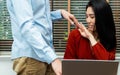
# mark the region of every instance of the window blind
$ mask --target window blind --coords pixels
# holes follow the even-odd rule
[[[58,21],[53,23],[53,37],[54,41],[53,41],[55,49],[58,53],[59,50],[59,52],[63,52],[65,50],[66,44],[67,30],[67,21],[63,19],[63,20]],[[67,7],[68,3],[67,0],[53,0],[53,10],[62,9],[66,9],[67,11]]]
[[[12,41],[11,27],[10,24],[10,19],[7,9],[6,4],[6,0],[0,0],[0,55],[3,54],[10,54],[11,47]]]
[[[10,18],[6,7],[6,1],[4,0],[0,0],[0,40],[5,40],[12,39],[11,30],[10,22]]]
[[[117,53],[120,53],[120,0],[109,0],[109,2],[111,6],[113,12],[115,24],[116,26],[116,31],[117,45]]]
[[[74,16],[79,20],[77,21],[84,23],[82,24],[86,25],[85,15],[86,5],[88,2],[88,0],[71,0],[71,13],[75,15]],[[75,26],[71,26],[71,31],[74,27]]]

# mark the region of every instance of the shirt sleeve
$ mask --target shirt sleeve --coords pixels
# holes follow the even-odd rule
[[[108,51],[106,50],[100,42],[99,42],[92,47],[93,51],[92,51],[94,56],[99,60],[114,60],[115,58],[115,49]]]
[[[25,40],[26,38],[26,40],[37,55],[41,60],[42,62],[42,60],[48,63],[50,63],[57,58],[57,56],[54,51],[54,49],[49,46],[47,42],[48,41],[44,39],[44,37],[41,32],[36,26],[34,22],[33,14],[32,5],[31,7],[31,3],[30,1],[32,0],[12,0],[12,2],[15,14],[17,18],[17,21],[19,22],[17,22],[20,28],[21,33],[24,38]]]
[[[53,21],[55,21],[63,18],[61,14],[61,11],[59,10],[55,10],[57,11],[52,11],[51,13],[51,17]]]

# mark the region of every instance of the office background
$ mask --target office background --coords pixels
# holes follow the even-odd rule
[[[1,72],[3,73],[4,71],[4,75],[10,75],[9,72],[13,71],[11,69],[12,66],[11,65],[12,60],[11,62],[10,58],[11,50],[12,40],[13,42],[12,38],[11,27],[10,23],[10,19],[6,6],[6,0],[0,0],[0,65],[3,66],[2,68],[1,66],[2,69],[0,73],[2,75]],[[53,25],[53,34],[54,44],[55,50],[59,57],[62,58],[64,54],[65,49],[67,40],[67,38],[70,32],[74,27],[75,26],[70,25],[70,23],[66,21],[63,19],[64,20],[54,22]],[[86,2],[87,4],[88,0],[50,0],[51,8],[51,10],[64,9],[65,9],[75,15],[76,18],[85,25],[86,25],[85,16],[85,10]],[[112,8],[113,13],[116,27],[116,33],[117,43],[116,60],[120,60],[120,0],[107,0],[111,6]],[[10,67],[10,69],[7,73],[7,68],[9,69]],[[3,65],[4,65],[6,66],[4,67]],[[10,74],[12,75],[14,74]],[[9,67],[6,67],[7,66]],[[6,74],[5,73],[6,71]]]

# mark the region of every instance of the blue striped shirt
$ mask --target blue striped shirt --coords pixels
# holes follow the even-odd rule
[[[56,56],[53,46],[53,38],[52,25],[52,21],[57,20],[62,18],[60,10],[50,12],[50,7],[49,0],[7,0],[7,7],[10,15],[13,39],[14,40],[12,46],[12,59],[14,59],[20,57],[30,57],[38,60],[44,62],[50,63],[57,58],[57,54]]]

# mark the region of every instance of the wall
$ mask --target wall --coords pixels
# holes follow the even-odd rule
[[[12,69],[12,61],[10,60],[10,56],[0,56],[0,75],[15,75],[15,73]]]

